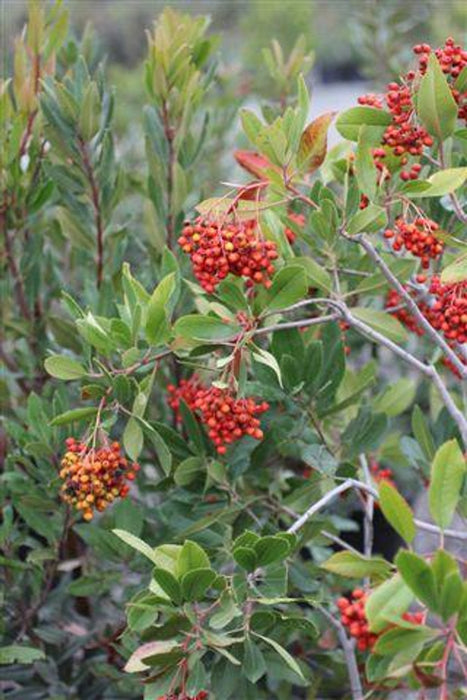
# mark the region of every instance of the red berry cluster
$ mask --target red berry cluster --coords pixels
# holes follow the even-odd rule
[[[383,136],[383,143],[387,145],[393,149],[394,155],[399,156],[407,155],[418,156],[422,155],[424,146],[433,146],[433,139],[423,127],[417,125],[413,120],[414,109],[412,99],[412,89],[411,84],[401,84],[393,82],[388,85],[388,90],[385,96],[387,105],[392,116],[392,123],[387,128]]]
[[[435,302],[429,307],[428,319],[435,329],[442,331],[446,339],[450,341],[462,344],[467,342],[467,280],[454,283],[443,284],[438,276],[433,276],[429,289],[430,293],[434,296]]]
[[[177,385],[170,384],[166,387],[169,393],[168,403],[176,415],[177,423],[181,423],[182,419],[179,409],[181,399],[185,402],[188,407],[193,408],[196,399],[199,391],[203,390],[203,385],[197,374],[193,374],[190,378],[181,380]]]
[[[220,282],[230,273],[237,276],[246,278],[249,287],[258,282],[268,288],[271,284],[270,276],[275,272],[273,262],[278,256],[275,243],[261,238],[255,221],[236,222],[232,221],[210,221],[200,217],[193,223],[186,223],[178,242],[183,251],[190,255],[194,273],[203,288],[209,293],[213,293]]]
[[[422,266],[425,270],[429,267],[430,259],[436,259],[442,254],[444,246],[443,242],[436,237],[435,233],[439,228],[438,224],[430,219],[422,217],[418,217],[412,222],[407,222],[401,217],[396,219],[394,229],[388,229],[384,232],[384,236],[388,239],[394,239],[392,243],[392,247],[395,251],[399,251],[403,248],[409,251],[415,256],[420,258]]]
[[[209,437],[216,447],[219,454],[226,454],[226,446],[248,435],[258,440],[263,439],[263,433],[260,427],[260,420],[256,417],[268,410],[269,406],[266,402],[256,403],[252,397],[236,399],[229,390],[211,386],[206,388],[195,374],[189,380],[182,380],[178,386],[168,385],[170,395],[168,403],[176,411],[177,420],[181,420],[178,410],[182,398],[190,409],[199,415],[201,421],[207,428]]]
[[[119,442],[114,442],[109,446],[97,448],[90,448],[71,437],[64,441],[68,449],[61,461],[60,477],[64,480],[61,490],[63,500],[82,512],[84,520],[92,520],[94,510],[103,511],[118,497],[124,498],[129,493],[129,486],[124,482],[134,480],[135,474],[139,469],[139,465],[135,463],[130,464],[121,453]]]
[[[380,483],[384,481],[395,487],[396,485],[393,478],[393,473],[391,469],[387,468],[382,468],[376,460],[372,460],[370,464],[370,468],[372,476],[375,482]]]
[[[441,66],[443,72],[451,84],[451,88],[453,96],[459,106],[459,113],[458,115],[460,119],[467,119],[467,92],[460,93],[453,84],[464,68],[467,64],[467,51],[463,49],[459,44],[456,44],[453,38],[449,37],[446,41],[444,46],[435,50],[435,54]],[[429,55],[432,51],[431,45],[426,44],[419,44],[413,47],[414,53],[418,56],[420,73],[424,74],[427,68]]]
[[[363,95],[358,98],[358,102],[360,105],[373,107],[379,109],[383,109],[383,102],[380,96],[372,93],[368,93],[370,94]]]
[[[337,606],[341,614],[341,621],[344,627],[348,628],[350,635],[356,639],[357,647],[360,651],[371,650],[376,642],[377,638],[376,634],[370,632],[365,610],[365,603],[368,595],[361,589],[358,588],[353,590],[350,597],[342,597],[337,600]]]
[[[227,445],[247,435],[259,440],[263,439],[263,433],[260,427],[260,420],[256,417],[268,410],[269,406],[266,402],[256,403],[252,397],[236,399],[228,389],[222,389],[212,386],[198,392],[193,405],[194,410],[200,414],[202,423],[207,427],[209,437],[216,447],[219,454],[225,454]]]
[[[370,632],[368,621],[365,610],[365,604],[368,596],[362,589],[358,588],[352,591],[350,597],[342,597],[338,599],[336,603],[341,615],[341,623],[349,630],[349,634],[356,639],[357,647],[360,651],[372,650],[378,638],[385,630],[377,634]],[[424,621],[424,613],[421,612],[403,614],[403,619],[414,624],[422,624]]]
[[[297,213],[293,212],[289,212],[288,215],[289,220],[293,222],[297,227],[303,228],[305,224],[306,220],[304,215]],[[285,234],[290,244],[294,243],[297,237],[296,233],[289,227],[285,227]]]
[[[385,308],[409,330],[419,336],[425,335],[422,327],[420,327],[414,316],[409,312],[405,306],[405,302],[396,290],[390,290],[387,295],[385,304]],[[419,305],[419,307],[423,312],[424,306]]]

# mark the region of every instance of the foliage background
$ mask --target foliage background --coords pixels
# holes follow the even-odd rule
[[[152,289],[161,272],[160,243],[144,210],[141,183],[145,171],[144,138],[140,112],[146,100],[140,64],[147,50],[143,32],[166,4],[195,14],[204,13],[212,15],[212,32],[222,34],[218,50],[220,62],[218,90],[211,91],[206,104],[214,116],[212,137],[197,168],[197,188],[187,205],[224,190],[219,184],[224,179],[236,181],[240,174],[231,157],[232,148],[245,146],[236,115],[237,107],[273,97],[273,85],[265,79],[260,51],[275,36],[288,51],[302,31],[317,55],[310,83],[315,91],[311,108],[314,117],[324,110],[354,105],[356,95],[364,92],[362,81],[381,88],[410,58],[410,45],[421,40],[438,44],[450,33],[459,38],[459,27],[466,26],[467,8],[462,2],[269,2],[192,2],[188,3],[108,2],[69,2],[72,30],[79,39],[89,23],[96,31],[89,43],[91,59],[107,56],[106,69],[110,83],[116,86],[115,136],[117,156],[125,163],[127,195],[114,214],[114,254],[109,262],[110,276],[115,283],[122,259],[130,260],[134,275]],[[162,542],[171,531],[172,502],[164,503],[164,494],[151,492],[150,477],[145,484],[145,515],[122,501],[107,518],[105,529],[76,524],[76,559],[84,559],[89,576],[73,588],[74,572],[64,571],[63,580],[41,613],[42,639],[57,649],[71,634],[73,641],[55,663],[44,664],[30,683],[31,697],[49,697],[40,693],[54,692],[51,697],[82,697],[91,682],[93,697],[139,697],[140,686],[112,669],[113,640],[124,624],[124,605],[129,595],[139,589],[142,573],[132,566],[130,550],[121,551],[106,531],[113,526],[151,534],[157,530],[157,539]],[[73,351],[79,350],[59,306],[61,289],[78,290],[82,303],[97,304],[95,292],[79,272],[88,259],[79,253],[62,271],[62,277],[47,278],[50,308],[54,311],[41,345],[30,350],[22,338],[18,344],[21,372],[32,377],[47,348],[64,346]],[[51,411],[51,390],[46,385],[42,402],[29,399],[27,408],[11,376],[1,382],[3,404],[13,421],[19,416],[38,440],[51,440],[52,433],[44,423],[44,412],[56,413],[80,402],[77,388],[71,398],[62,387],[58,391]],[[22,28],[26,15],[26,3],[5,1],[2,5],[2,46],[5,74],[11,65],[12,38]],[[44,483],[30,497],[22,515],[43,544],[49,534],[37,514],[50,509]],[[12,592],[19,600],[26,589],[28,597],[41,600],[40,576],[28,575]],[[178,527],[189,529],[189,503],[178,503]],[[28,439],[19,428],[12,430],[10,440],[24,448]],[[49,242],[48,254],[53,258],[54,231],[45,224],[44,230]],[[342,681],[342,668],[334,668],[333,693]],[[106,313],[111,307],[110,291],[101,301],[100,313]],[[441,420],[436,438],[442,441],[449,431]],[[86,662],[81,666],[72,662],[86,647]],[[37,477],[27,459],[23,468],[32,481]],[[324,557],[322,545],[316,545],[313,553],[317,560]],[[57,630],[54,625],[57,616],[70,623]],[[155,413],[164,405],[165,397],[158,393]],[[14,679],[24,683],[28,672],[19,671]],[[89,605],[87,595],[98,595],[99,604]],[[103,562],[93,552],[93,548],[107,556]],[[38,450],[37,459],[47,461],[47,457]],[[8,444],[2,439],[3,452],[8,452]],[[160,507],[156,517],[153,512],[155,502]],[[44,388],[38,376],[38,394]],[[411,475],[406,475],[407,483],[410,493]],[[54,430],[55,447],[60,443]],[[89,548],[83,554],[83,541]],[[41,552],[47,563],[47,551]]]

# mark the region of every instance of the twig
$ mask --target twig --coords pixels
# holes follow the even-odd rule
[[[330,502],[338,495],[352,488],[364,491],[375,499],[378,499],[378,492],[371,486],[352,478],[348,478],[340,484],[325,494],[320,500],[315,503],[288,528],[287,532],[294,533],[304,526],[308,520]],[[439,527],[418,519],[414,519],[415,525],[420,529],[439,535],[441,531]],[[443,535],[454,539],[467,540],[467,532],[449,529],[445,529]]]
[[[373,529],[374,505],[374,496],[371,494],[367,494],[365,505],[364,530],[364,555],[371,558],[373,547],[374,532]],[[371,487],[371,477],[366,457],[364,454],[360,454],[359,459],[363,472],[365,483]]]
[[[352,700],[363,700],[364,696],[353,645],[348,638],[344,629],[340,621],[324,608],[318,605],[317,608],[321,613],[335,628],[344,654],[349,677]]]
[[[381,270],[383,274],[390,284],[404,300],[407,306],[420,325],[433,342],[438,346],[449,359],[463,378],[467,378],[467,368],[459,359],[457,355],[421,312],[417,304],[390,269],[383,259],[372,244],[364,235],[350,236],[344,233],[344,237],[361,245],[376,264]]]
[[[261,328],[254,331],[252,335],[256,336],[271,333],[280,330],[295,328],[302,328],[325,323],[335,320],[337,318],[337,314],[330,314],[330,315],[295,321],[277,324]]]

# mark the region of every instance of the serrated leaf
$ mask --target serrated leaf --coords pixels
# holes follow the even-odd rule
[[[87,375],[87,370],[78,362],[71,358],[59,355],[53,355],[45,359],[44,366],[49,375],[62,380],[73,380],[78,379]]]
[[[341,113],[336,121],[336,126],[337,130],[344,138],[354,141],[358,141],[361,126],[365,125],[372,128],[367,130],[369,136],[371,133],[372,142],[378,142],[382,136],[387,126],[391,123],[392,119],[390,114],[381,109],[365,106],[351,108]]]
[[[187,539],[180,550],[177,565],[177,574],[180,579],[185,574],[195,569],[209,569],[210,565],[209,558],[203,549],[196,543]]]
[[[382,481],[379,487],[379,504],[382,512],[385,518],[404,540],[409,543],[413,540],[416,534],[416,530],[412,510],[406,501],[390,483],[386,481]]]
[[[466,473],[466,460],[456,440],[453,439],[443,444],[436,452],[431,468],[431,476],[428,497],[430,511],[433,518],[439,527],[443,529],[449,526],[454,514],[455,509],[459,500],[463,481]]]
[[[365,607],[366,614],[370,624],[370,629],[374,632],[379,632],[388,627],[388,621],[394,618],[400,618],[407,611],[414,597],[412,592],[401,577],[397,574],[380,585],[372,592],[366,602]]]
[[[334,112],[327,112],[313,120],[305,129],[301,135],[297,157],[299,167],[306,172],[311,173],[318,169],[325,160],[327,149],[327,136],[329,127],[336,113]]]
[[[182,316],[174,325],[174,334],[189,340],[207,342],[220,342],[232,339],[236,335],[242,330],[238,325],[229,323],[224,320],[210,316],[193,315]]]
[[[269,311],[283,309],[304,298],[307,292],[307,282],[305,272],[303,268],[295,265],[291,265],[283,268],[274,276],[265,307]]]
[[[416,94],[416,110],[420,120],[428,132],[442,141],[452,134],[456,126],[458,107],[446,78],[435,54],[431,53],[428,59],[427,69],[420,82],[419,88]]]
[[[306,680],[299,665],[287,650],[274,640],[270,638],[257,633],[252,633],[261,639],[266,643],[270,645],[281,657],[291,670],[295,673],[304,681]]]
[[[433,571],[424,559],[412,552],[402,550],[398,554],[395,560],[396,565],[405,583],[412,591],[415,596],[433,612],[437,612],[438,606],[438,598]]]
[[[354,235],[362,232],[371,233],[377,232],[386,226],[387,222],[387,213],[384,208],[370,203],[365,209],[360,210],[351,217],[347,225],[347,233],[350,235]]]
[[[50,426],[59,426],[64,425],[82,420],[93,417],[97,414],[97,408],[93,407],[84,407],[82,408],[74,409],[63,413],[55,417],[50,422]]]
[[[322,568],[338,575],[351,578],[359,578],[370,577],[378,579],[384,579],[390,574],[391,568],[390,563],[379,557],[373,557],[371,558],[362,556],[349,551],[342,551],[334,554],[327,560],[321,564]]]
[[[351,312],[356,318],[391,340],[396,343],[403,343],[407,341],[408,337],[407,331],[398,320],[388,313],[368,308],[358,307],[354,307]]]
[[[217,577],[216,573],[210,568],[197,568],[190,571],[183,576],[181,580],[182,590],[183,596],[185,600],[192,602],[203,599],[207,590]]]

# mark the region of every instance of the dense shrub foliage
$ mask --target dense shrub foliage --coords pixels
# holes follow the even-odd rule
[[[466,492],[467,265],[465,227],[467,53],[450,37],[440,49],[416,45],[410,70],[345,113],[314,115],[304,76],[313,62],[302,37],[286,57],[276,41],[265,53],[264,75],[277,87],[274,100],[257,110],[241,109],[241,150],[227,152],[228,169],[239,163],[245,176],[205,191],[224,134],[230,133],[234,116],[215,62],[216,38],[207,33],[208,21],[164,9],[148,38],[148,56],[142,72],[148,103],[134,128],[144,130],[145,162],[125,153],[113,133],[114,97],[90,29],[79,41],[69,33],[65,9],[32,2],[26,31],[15,42],[12,78],[1,84],[3,285],[2,398],[8,409],[1,444],[3,454],[1,547],[4,585],[0,689],[5,698],[144,698],[150,700],[388,697],[396,688],[424,699],[428,690],[441,700],[461,696],[467,662],[467,591],[464,579]],[[327,134],[332,122],[343,139],[328,152]],[[418,518],[411,505],[426,500],[429,508]]]

